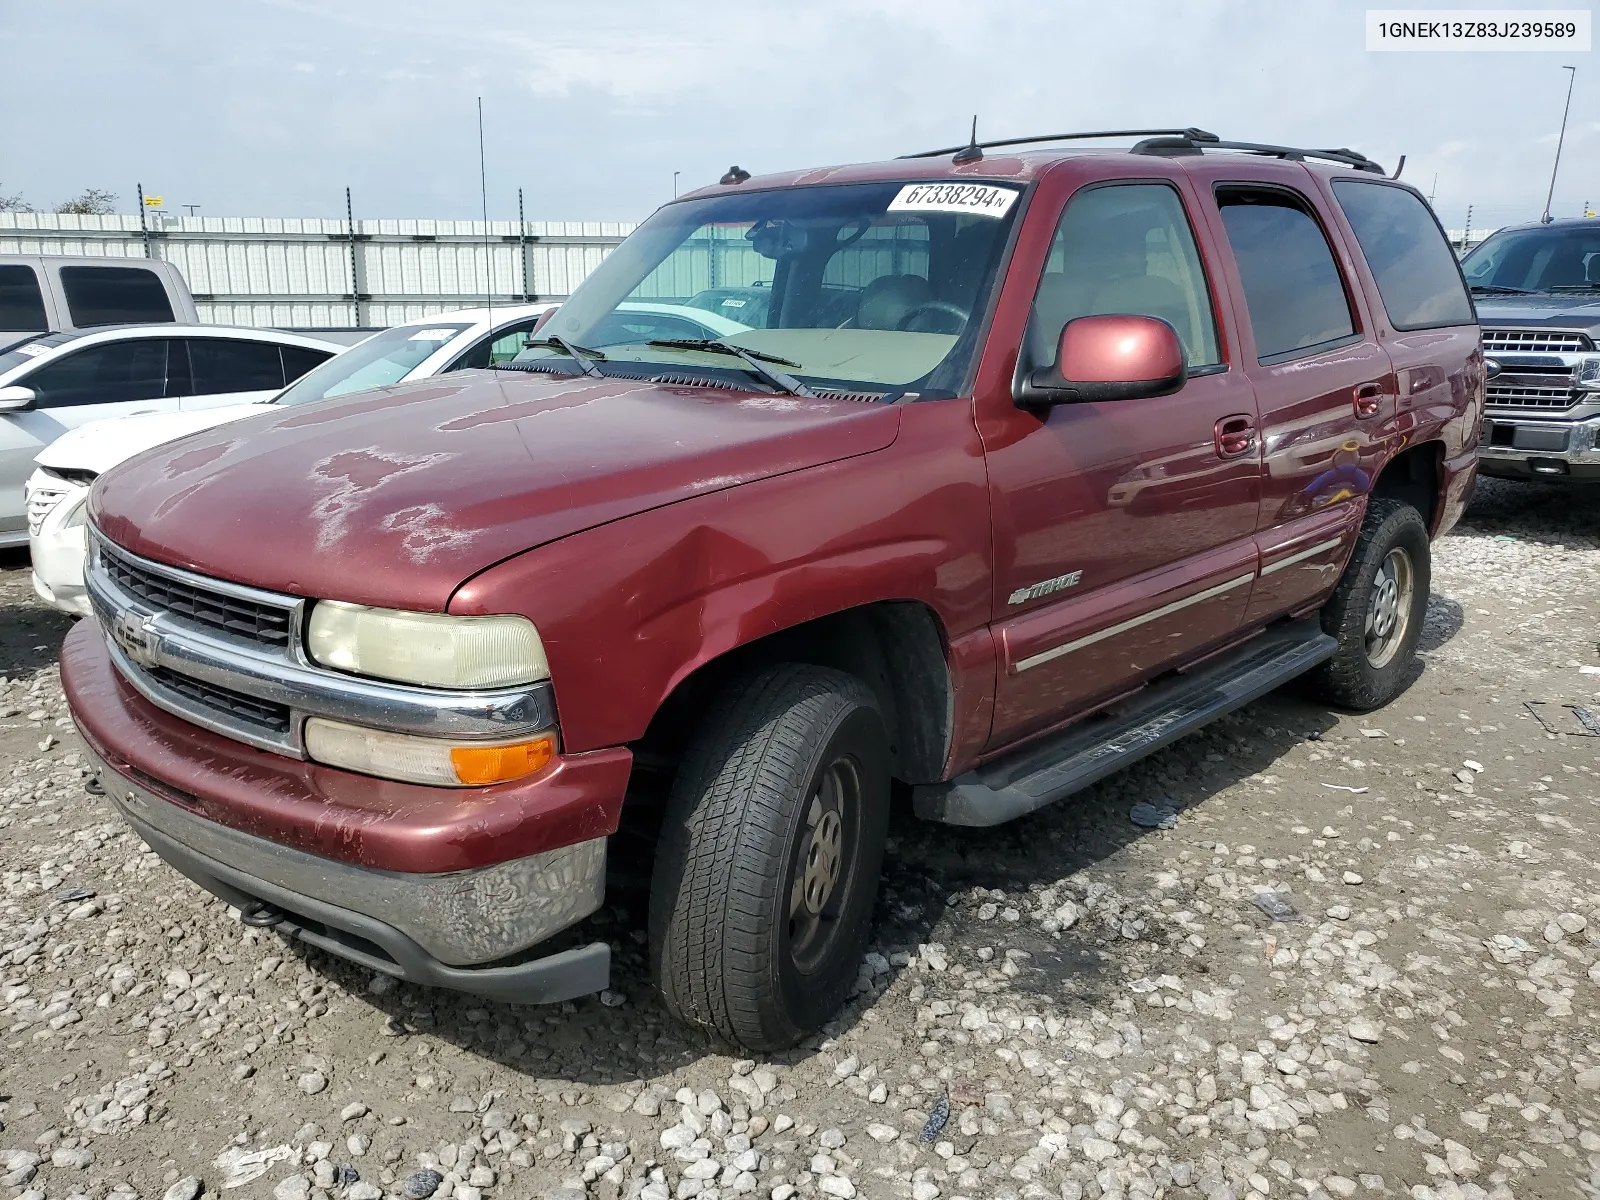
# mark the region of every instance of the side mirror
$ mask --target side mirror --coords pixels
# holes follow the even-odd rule
[[[1055,365],[1020,375],[1013,392],[1020,407],[1033,407],[1068,403],[1134,399],[1166,395],[1180,390],[1187,376],[1183,349],[1175,329],[1165,321],[1149,316],[1119,314],[1080,317],[1068,322],[1060,334]]]
[[[32,410],[36,401],[36,394],[33,389],[19,385],[0,387],[0,413]]]

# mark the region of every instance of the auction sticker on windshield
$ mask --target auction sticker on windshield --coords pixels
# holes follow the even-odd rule
[[[459,327],[445,327],[443,328],[427,328],[411,335],[409,341],[443,341],[447,340],[459,332]]]
[[[1020,193],[1016,189],[986,184],[940,182],[905,185],[888,207],[888,212],[928,212],[963,213],[998,218],[1005,216]]]

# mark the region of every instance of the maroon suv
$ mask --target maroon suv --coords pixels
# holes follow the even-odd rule
[[[963,147],[882,163],[754,178],[740,170],[659,210],[607,259],[508,364],[259,417],[185,438],[109,471],[92,492],[88,583],[98,618],[68,635],[62,669],[72,708],[110,798],[150,847],[244,916],[380,972],[511,1001],[561,1000],[605,987],[611,950],[580,932],[604,896],[610,839],[621,827],[654,829],[649,941],[658,984],[672,1011],[756,1050],[791,1044],[829,1017],[853,982],[868,931],[893,787],[902,785],[924,819],[982,827],[1038,809],[1306,671],[1333,705],[1369,710],[1407,686],[1429,591],[1429,543],[1455,523],[1471,490],[1485,385],[1475,314],[1450,247],[1423,199],[1358,154],[1223,142],[1199,130],[1154,131],[1128,150]],[[672,325],[672,305],[714,288],[765,300],[717,342]]]

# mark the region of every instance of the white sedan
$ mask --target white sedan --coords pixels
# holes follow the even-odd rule
[[[460,311],[416,320],[380,332],[326,360],[285,388],[280,385],[248,400],[207,407],[183,405],[177,410],[91,424],[65,434],[37,454],[35,470],[26,483],[27,536],[32,560],[34,589],[43,600],[74,615],[90,614],[83,582],[85,501],[95,477],[133,455],[183,435],[260,413],[262,404],[296,404],[510,359],[521,350],[530,330],[554,304]]]
[[[71,430],[105,420],[143,413],[188,412],[271,396],[344,348],[329,341],[275,330],[175,324],[169,322],[21,336],[0,347],[0,546],[22,545],[28,537],[23,487],[39,451]]]

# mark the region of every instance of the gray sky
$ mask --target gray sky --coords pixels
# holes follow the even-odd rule
[[[0,135],[0,189],[44,208],[91,185],[116,191],[129,212],[137,180],[175,212],[188,201],[208,215],[342,215],[344,185],[353,187],[357,215],[461,218],[479,214],[475,96],[485,97],[490,216],[514,217],[518,186],[524,187],[529,219],[640,219],[671,195],[675,169],[686,189],[713,180],[734,161],[753,172],[881,158],[960,141],[975,111],[984,137],[1078,128],[1197,125],[1234,139],[1354,147],[1388,166],[1408,154],[1405,178],[1428,193],[1437,172],[1437,207],[1446,225],[1459,228],[1471,203],[1476,227],[1538,217],[1543,205],[1570,61],[1579,69],[1554,212],[1578,216],[1585,200],[1600,208],[1600,76],[1589,53],[1376,54],[1364,50],[1363,5],[1345,0],[1134,0],[1059,3],[1048,0],[748,0],[741,4],[533,0],[164,0],[154,5],[115,0],[0,0],[8,115]]]

